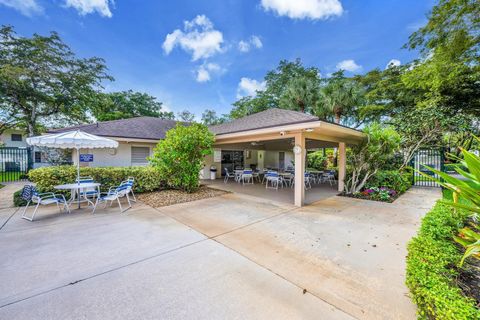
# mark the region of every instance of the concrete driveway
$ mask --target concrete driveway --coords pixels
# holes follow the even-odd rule
[[[440,194],[424,190],[413,190],[396,204],[386,204],[334,197],[301,209],[244,195],[235,194],[156,209],[141,204],[121,215],[113,208],[94,215],[82,211],[68,215],[42,213],[34,224],[21,219],[19,213],[14,214],[0,231],[0,319],[266,319],[414,319],[415,308],[408,299],[404,281],[405,244],[415,232],[420,218]],[[11,217],[13,208],[0,211],[0,217]]]

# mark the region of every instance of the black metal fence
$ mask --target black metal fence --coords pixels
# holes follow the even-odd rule
[[[32,154],[32,150],[29,148],[5,147],[0,147],[0,182],[8,182],[22,180],[27,179],[26,175],[31,168],[33,163]]]
[[[440,187],[438,184],[427,177],[423,175],[416,171],[419,171],[431,177],[440,178],[436,173],[425,167],[426,166],[443,172],[445,171],[444,164],[444,153],[442,149],[419,149],[415,154],[412,160],[411,165],[415,170],[413,176],[413,184],[417,186],[434,187]]]

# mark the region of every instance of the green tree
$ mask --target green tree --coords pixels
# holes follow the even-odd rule
[[[417,105],[429,106],[436,105],[452,108],[460,112],[472,114],[478,116],[480,115],[480,6],[477,0],[440,0],[429,15],[428,23],[410,36],[409,42],[406,46],[411,49],[420,50],[422,58],[413,62],[411,68],[403,76],[403,80],[409,88],[421,88],[426,93],[417,100]]]
[[[160,141],[155,149],[150,161],[159,171],[162,179],[169,187],[183,190],[189,192],[193,192],[197,190],[199,186],[199,173],[203,166],[204,156],[211,154],[214,141],[214,136],[205,125],[194,123],[188,126],[179,124],[171,130],[167,131],[165,139]]]
[[[279,103],[280,108],[298,111],[305,113],[314,113],[318,102],[319,102],[319,90],[318,81],[314,78],[306,76],[298,76],[300,77],[293,78],[288,82],[280,98]]]
[[[100,121],[123,119],[141,116],[159,117],[160,118],[171,119],[175,118],[173,112],[162,111],[162,103],[156,100],[156,98],[146,93],[136,92],[129,90],[125,91],[108,93],[100,93],[96,99],[95,103],[92,103],[93,107],[91,109],[93,116]]]
[[[211,126],[209,125],[214,125],[222,123],[223,123],[228,120],[227,119],[225,116],[217,116],[217,114],[215,110],[207,109],[202,113],[201,120],[201,121],[204,125]]]
[[[378,123],[373,123],[363,129],[367,137],[361,144],[354,146],[348,154],[347,161],[349,172],[349,176],[346,180],[345,187],[346,194],[353,194],[362,190],[369,178],[373,176],[387,163],[393,158],[395,153],[399,148],[401,139],[399,134],[391,127],[385,127]]]
[[[191,112],[187,110],[180,111],[182,112],[177,113],[177,119],[180,121],[189,122],[193,122],[195,118],[195,115]]]
[[[305,67],[299,58],[294,61],[281,60],[276,69],[269,71],[264,78],[266,85],[265,90],[257,92],[255,97],[244,97],[233,103],[233,108],[229,116],[234,119],[269,109],[281,107],[286,109],[302,111],[302,101],[294,101],[296,97],[302,97],[306,101],[311,102],[305,97],[317,95],[319,83],[320,83],[319,70],[314,67]],[[288,89],[294,96],[290,98],[285,94]],[[304,90],[308,88],[313,91],[307,94]],[[308,107],[303,111],[308,112]]]
[[[101,86],[101,81],[113,79],[106,73],[106,67],[103,60],[95,57],[85,59],[77,58],[68,46],[61,39],[57,33],[53,32],[48,36],[34,34],[31,38],[18,36],[10,26],[2,26],[0,32],[0,122],[4,128],[15,126],[25,128],[29,136],[38,135],[41,122],[52,121],[77,122],[85,119],[88,102]]]
[[[321,88],[320,93],[321,96],[319,100],[316,112],[319,117],[328,118],[333,115],[335,123],[340,123],[343,117],[352,116],[355,111],[355,107],[357,107],[361,104],[363,96],[361,89],[354,80],[345,77],[343,69],[334,73],[330,78],[326,80],[326,84]]]

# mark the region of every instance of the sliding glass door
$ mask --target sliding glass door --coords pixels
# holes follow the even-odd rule
[[[222,176],[225,175],[225,167],[229,172],[233,172],[234,168],[243,168],[244,164],[244,155],[243,151],[226,150],[222,150],[222,160],[221,164],[222,168]]]

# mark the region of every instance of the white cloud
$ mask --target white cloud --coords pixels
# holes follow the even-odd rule
[[[167,35],[163,44],[163,50],[167,55],[178,45],[185,51],[192,54],[192,60],[195,61],[199,59],[206,59],[218,53],[222,52],[223,33],[215,29],[211,21],[204,15],[198,15],[193,20],[184,22],[184,30],[177,29]]]
[[[114,5],[114,0],[65,0],[65,7],[71,7],[77,10],[80,15],[85,15],[97,12],[99,14],[104,17],[113,17],[110,9],[110,5]]]
[[[261,91],[265,90],[266,85],[266,81],[260,82],[256,80],[244,77],[242,77],[238,85],[237,92],[237,99],[240,99],[241,97],[248,96],[254,96],[256,95],[256,91]]]
[[[343,8],[341,2],[338,0],[267,0],[261,0],[261,6],[267,11],[272,11],[281,16],[286,16],[293,19],[310,19],[314,20],[321,19],[325,19],[336,16],[341,16],[343,12]]]
[[[362,69],[362,66],[357,64],[354,60],[350,59],[349,59],[339,62],[336,66],[336,68],[340,70],[346,70],[344,71],[354,72],[358,71]]]
[[[239,51],[244,52],[248,52],[252,49],[250,48],[255,48],[259,49],[263,47],[263,44],[259,36],[253,35],[247,40],[242,40],[238,43],[238,47]]]
[[[40,14],[43,12],[43,8],[38,4],[37,0],[0,0],[0,5],[3,5],[14,9],[26,16],[31,16],[36,14]]]
[[[385,69],[387,69],[391,67],[397,67],[401,65],[401,64],[400,60],[396,59],[393,59],[389,61],[386,66]]]
[[[226,71],[217,64],[213,63],[206,63],[202,65],[196,70],[196,81],[201,83],[210,81],[212,75],[216,75],[221,74],[225,72]]]

